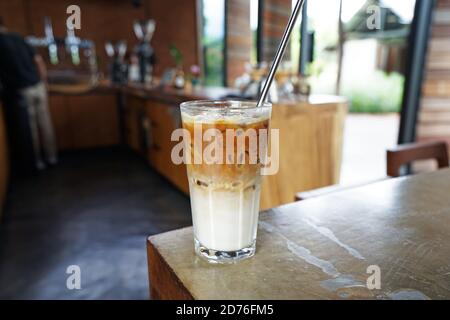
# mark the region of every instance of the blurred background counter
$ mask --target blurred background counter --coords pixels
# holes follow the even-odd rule
[[[151,87],[139,84],[133,84],[121,86],[113,85],[108,82],[102,82],[92,89],[82,85],[49,85],[50,107],[60,151],[66,151],[87,148],[125,145],[143,157],[149,165],[170,181],[184,193],[188,193],[188,184],[185,166],[176,166],[171,160],[171,150],[177,143],[170,140],[173,130],[181,127],[179,104],[184,101],[194,100],[217,99],[236,94],[236,89],[221,87],[200,87],[182,89]],[[262,193],[262,210],[294,201],[293,196],[296,192],[309,190],[339,183],[342,154],[344,124],[348,106],[346,99],[337,96],[313,95],[304,101],[292,102],[281,102],[274,104],[271,127],[280,130],[280,169],[276,175],[265,177]]]

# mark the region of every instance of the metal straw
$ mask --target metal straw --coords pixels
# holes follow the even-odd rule
[[[298,0],[294,9],[291,15],[287,26],[285,30],[281,41],[272,64],[269,73],[262,90],[259,98],[257,106],[259,107],[263,105],[266,100],[267,96],[277,70],[283,56],[291,34],[294,26],[305,1],[306,0]]]

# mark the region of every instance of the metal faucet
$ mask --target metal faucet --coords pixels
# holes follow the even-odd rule
[[[65,39],[66,50],[70,53],[71,59],[73,64],[75,65],[79,65],[80,61],[79,48],[81,44],[81,39],[77,37],[76,38],[74,29],[70,28],[67,28],[67,35]]]
[[[46,41],[48,48],[49,53],[50,61],[53,65],[55,65],[59,63],[57,45],[54,37],[53,30],[50,18],[46,17],[44,19],[44,29]]]

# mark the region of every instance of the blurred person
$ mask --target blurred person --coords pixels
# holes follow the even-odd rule
[[[45,62],[43,60],[25,40],[19,33],[9,32],[0,16],[0,82],[2,83],[4,90],[14,96],[20,97],[26,102],[30,130],[35,159],[35,164],[37,169],[41,170],[45,168],[44,154],[48,163],[53,165],[57,163],[57,151],[53,128],[48,108],[48,99],[46,81],[47,78]]]

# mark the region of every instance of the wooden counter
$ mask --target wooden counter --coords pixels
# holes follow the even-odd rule
[[[180,102],[186,101],[212,99],[219,99],[227,95],[236,93],[236,91],[228,88],[196,88],[189,90],[179,90],[168,88],[153,88],[140,85],[129,85],[122,89],[125,96],[125,110],[124,114],[125,122],[125,139],[130,147],[147,159],[150,165],[182,191],[188,195],[189,191],[186,168],[184,165],[175,165],[171,159],[171,153],[172,149],[178,142],[171,142],[171,135],[174,130],[181,127],[181,115],[179,109]]]
[[[9,162],[8,145],[6,133],[5,121],[4,116],[4,112],[2,104],[0,102],[0,219],[2,213],[5,201],[6,194],[9,181]]]
[[[161,105],[166,105],[170,111],[170,106],[178,106],[182,101],[204,99],[215,99],[237,91],[226,88],[196,88],[189,90],[179,90],[168,88],[151,87],[138,84],[131,84],[123,87],[111,84],[107,81],[103,81],[94,86],[86,84],[64,85],[53,84],[49,86],[49,104],[58,144],[59,150],[66,150],[108,146],[119,144],[120,137],[121,117],[125,117],[128,111],[133,113],[148,101],[157,102]],[[131,105],[119,106],[118,93],[133,98],[125,100]],[[133,137],[132,148],[137,150],[137,138]],[[120,110],[122,106],[126,110]],[[130,123],[129,119],[124,123]]]
[[[237,94],[236,90],[228,88],[200,87],[187,90],[180,90],[164,87],[152,87],[136,84],[120,87],[104,82],[93,88],[82,86],[60,86],[54,85],[50,87],[50,107],[60,150],[116,145],[121,139],[133,150],[143,156],[154,169],[164,176],[183,192],[189,193],[185,165],[174,165],[171,160],[171,150],[178,142],[172,142],[170,138],[173,131],[181,126],[180,103],[193,100],[215,100]],[[291,202],[296,193],[339,183],[342,148],[343,127],[347,108],[347,101],[341,97],[329,96],[311,96],[308,101],[295,103],[280,103],[273,106],[271,127],[280,130],[280,169],[277,175],[265,177],[262,190],[261,208],[266,209]]]
[[[403,178],[392,179],[361,187],[331,194],[277,208],[261,213],[257,241],[257,250],[254,257],[234,265],[211,265],[196,256],[194,250],[192,227],[150,237],[147,242],[150,286],[152,298],[167,299],[357,299],[450,299],[450,196],[450,169],[436,172]],[[375,284],[370,278],[374,273],[374,269],[379,268],[380,288],[367,287],[368,280],[371,285]]]
[[[51,85],[49,88],[49,106],[59,150],[69,150],[98,147],[110,146],[119,144],[120,137],[119,132],[119,115],[117,99],[117,88],[106,84],[101,84],[94,87],[83,85]]]
[[[343,135],[345,119],[347,112],[347,102],[345,98],[334,96],[311,96],[309,101],[293,103],[282,103],[273,105],[271,124],[271,129],[279,129],[280,134],[279,163],[279,172],[275,175],[264,177],[261,198],[261,210],[268,209],[294,201],[293,195],[298,192],[339,184],[343,144]]]
[[[273,105],[271,127],[280,130],[280,169],[277,175],[265,177],[262,190],[261,209],[267,209],[287,203],[292,202],[296,193],[339,183],[340,168],[342,155],[343,130],[347,108],[347,102],[344,98],[332,96],[313,96],[305,102],[277,104]],[[181,126],[181,118],[178,105],[184,101],[194,100],[217,99],[237,92],[224,88],[201,88],[190,91],[167,89],[147,88],[137,85],[124,88],[126,99],[125,124],[126,140],[132,149],[144,156],[154,168],[185,193],[189,192],[185,165],[178,166],[173,164],[170,157],[172,148],[178,143],[170,141],[171,132]]]
[[[167,87],[151,87],[138,84],[130,84],[121,89],[124,93],[139,97],[144,99],[148,99],[180,104],[182,102],[196,100],[217,100],[229,95],[236,95],[239,93],[236,89],[221,87],[194,87],[190,89],[181,90]]]
[[[331,96],[313,96],[306,102],[279,104],[273,105],[271,127],[280,130],[280,169],[277,175],[264,177],[261,201],[261,209],[267,209],[287,203],[292,202],[296,193],[339,183],[343,138],[343,130],[347,108],[347,101],[343,98]],[[147,157],[154,168],[176,185],[183,192],[188,193],[188,184],[185,166],[177,166],[172,163],[170,156],[171,151],[176,142],[170,142],[170,136],[173,130],[181,126],[181,119],[179,109],[180,102],[192,100],[219,98],[231,92],[223,89],[203,89],[192,92],[185,92],[173,90],[144,90],[140,88],[127,88],[125,92],[127,97],[126,126],[126,135],[128,143],[134,150]]]

